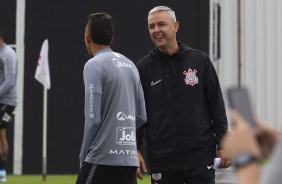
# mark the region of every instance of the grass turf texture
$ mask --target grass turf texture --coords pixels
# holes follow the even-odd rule
[[[77,176],[78,175],[47,175],[47,178],[45,182],[42,179],[42,175],[8,175],[6,184],[74,184],[76,180]],[[138,178],[137,182],[139,184],[150,184],[150,180],[149,175],[143,175],[143,180],[139,180]]]

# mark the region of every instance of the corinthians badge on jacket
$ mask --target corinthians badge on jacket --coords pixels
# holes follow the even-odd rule
[[[192,86],[198,83],[198,77],[196,76],[197,70],[193,69],[195,70],[193,70],[189,68],[187,73],[187,71],[184,71],[183,74],[187,76],[185,78],[184,80],[186,84],[186,85],[190,85]]]

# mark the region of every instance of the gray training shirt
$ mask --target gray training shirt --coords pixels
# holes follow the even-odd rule
[[[0,103],[7,105],[14,106],[18,105],[17,104],[16,82],[17,74],[17,61],[15,51],[10,47],[5,44],[0,47]]]
[[[80,167],[83,161],[99,165],[126,166],[139,166],[137,153],[136,138],[136,129],[146,122],[146,114],[144,97],[138,71],[133,62],[121,54],[113,52],[110,48],[106,48],[97,52],[94,57],[89,60],[84,66],[85,102],[85,120],[84,135],[80,155]]]

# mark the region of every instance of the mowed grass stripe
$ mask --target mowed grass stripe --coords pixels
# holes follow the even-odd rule
[[[45,183],[42,179],[42,175],[8,175],[6,184],[75,184],[75,183],[77,176],[78,175],[55,175],[51,174],[47,176]],[[150,184],[150,180],[149,175],[143,175],[144,179],[142,180],[137,180],[138,182],[136,183],[141,184]]]

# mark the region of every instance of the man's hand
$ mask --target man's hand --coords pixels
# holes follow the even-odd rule
[[[260,147],[262,152],[262,155],[266,158],[270,155],[272,151],[275,146],[276,141],[278,136],[279,135],[277,131],[269,127],[265,124],[263,123],[259,120],[257,120],[256,133],[257,138],[259,142]]]
[[[218,154],[218,156],[221,160],[220,159],[220,164],[219,168],[226,168],[230,167],[231,163],[232,165],[233,160],[231,156],[224,150],[219,150],[217,154]]]
[[[242,117],[235,111],[230,111],[230,115],[233,121],[233,125],[230,132],[224,136],[223,140],[222,141],[221,146],[224,150],[231,158],[236,156],[241,153],[246,152],[250,153],[259,158],[261,154],[260,151],[258,144],[256,141],[254,134],[250,127]],[[225,162],[223,166],[227,166]]]
[[[143,175],[142,177],[141,169],[145,172],[147,172],[146,165],[144,160],[139,150],[136,152],[138,153],[139,167],[138,169],[137,167],[136,173],[136,177],[139,179],[143,180]]]

